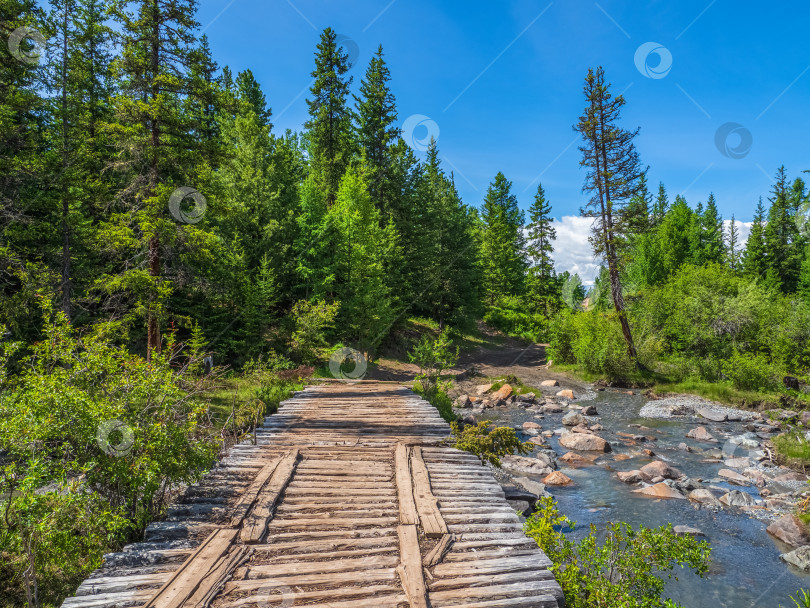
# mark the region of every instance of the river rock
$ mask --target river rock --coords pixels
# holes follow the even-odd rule
[[[543,387],[558,387],[560,383],[556,380],[550,379],[552,380],[545,380],[541,382],[540,386]]]
[[[750,480],[746,477],[739,473],[730,469],[722,469],[718,472],[718,476],[725,479],[731,483],[744,486],[746,485],[750,485]]]
[[[753,506],[755,503],[755,499],[748,493],[737,490],[733,490],[720,497],[719,501],[728,506],[737,507],[744,507]]]
[[[617,476],[620,481],[630,484],[637,483],[649,480],[640,470],[632,470],[630,471],[622,472],[618,472]]]
[[[705,534],[699,529],[685,525],[678,525],[673,528],[674,533],[679,536],[683,536],[687,535],[692,536],[705,536]]]
[[[787,563],[801,570],[806,572],[810,571],[810,546],[802,546],[788,553],[780,555],[780,558]]]
[[[517,396],[517,400],[521,402],[532,403],[535,401],[536,397],[534,393],[528,392],[530,393],[526,393],[518,395]]]
[[[697,414],[706,419],[716,422],[724,422],[728,420],[728,414],[723,412],[706,407],[700,407],[696,409]]]
[[[457,398],[456,403],[456,407],[461,408],[472,408],[473,404],[468,395],[462,395]]]
[[[730,443],[738,445],[749,448],[757,448],[761,445],[759,441],[754,433],[745,433],[747,434],[732,437],[728,440]]]
[[[575,450],[584,451],[611,452],[611,448],[610,444],[602,438],[596,435],[568,433],[560,437],[559,444],[566,448]]]
[[[493,384],[486,384],[484,385],[480,385],[476,387],[476,394],[480,396],[484,395],[486,393],[492,388]]]
[[[531,421],[527,421],[522,424],[522,427],[524,430],[529,429],[541,429],[542,427],[538,423]]]
[[[632,492],[655,498],[672,499],[687,499],[684,495],[676,489],[670,486],[663,482],[635,490]]]
[[[720,506],[720,502],[714,494],[710,490],[701,488],[691,491],[688,495],[689,499],[705,505],[716,506]]]
[[[641,472],[649,478],[653,478],[660,477],[664,479],[676,479],[682,476],[682,473],[676,469],[672,468],[662,461],[654,461],[641,468]]]
[[[530,492],[540,497],[549,497],[550,495],[546,490],[545,485],[527,477],[516,477],[512,480],[517,483]]]
[[[543,407],[543,412],[547,414],[556,413],[560,413],[564,410],[560,405],[556,404],[548,404]]]
[[[728,467],[738,469],[743,469],[747,468],[751,466],[751,459],[746,457],[740,457],[738,458],[731,458],[724,461],[724,464]]]
[[[678,446],[678,449],[682,451],[688,452],[692,452],[692,448],[682,441]]]
[[[575,398],[573,391],[569,389],[564,389],[556,393],[556,397],[564,398],[572,400]]]
[[[628,460],[632,457],[631,456],[627,454],[618,454],[614,455],[613,460],[618,462]]]
[[[545,438],[541,436],[531,436],[526,442],[534,445],[547,446]],[[531,432],[537,434],[537,430],[531,429],[533,430],[527,431],[527,433]]]
[[[559,471],[556,471],[551,473],[543,479],[543,483],[547,485],[554,486],[568,485],[572,483],[572,480],[567,476]]]
[[[547,462],[538,458],[531,458],[522,456],[510,455],[506,455],[500,458],[502,467],[509,470],[536,475],[545,476],[551,473],[552,469]]]
[[[810,545],[810,537],[801,521],[795,515],[789,514],[783,516],[766,528],[767,532],[776,538],[793,547],[797,547]]]
[[[718,441],[709,433],[705,427],[701,426],[694,428],[686,434],[686,437],[694,439],[698,441],[710,442],[717,443]]]
[[[778,482],[791,481],[808,481],[806,476],[794,471],[789,471],[773,477],[773,480]]]
[[[573,467],[577,467],[591,465],[595,462],[592,459],[573,452],[568,452],[562,456],[557,460],[564,463],[568,466]]]
[[[505,400],[511,396],[513,392],[513,388],[508,384],[503,384],[497,391],[493,393],[493,398],[496,399]]]
[[[569,411],[562,419],[562,423],[567,426],[576,426],[584,423],[584,419],[582,415],[574,411]]]
[[[588,428],[592,431],[596,432],[604,430],[604,428],[602,425],[598,424],[594,424],[589,427]]]
[[[598,412],[596,407],[592,405],[588,405],[583,408],[581,413],[586,416],[597,416]]]

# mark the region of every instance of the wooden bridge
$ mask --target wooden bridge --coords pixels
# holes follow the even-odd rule
[[[366,381],[351,383],[331,383],[307,388],[290,399],[257,431],[257,445],[239,444],[200,483],[189,488],[164,521],[150,525],[143,541],[106,557],[104,565],[80,586],[75,596],[64,601],[63,608],[103,608],[139,606],[146,608],[232,607],[261,608],[311,607],[316,608],[446,608],[557,608],[563,604],[561,591],[549,569],[550,561],[522,531],[522,526],[490,471],[470,454],[440,445],[450,430],[433,407],[409,390],[396,384]]]

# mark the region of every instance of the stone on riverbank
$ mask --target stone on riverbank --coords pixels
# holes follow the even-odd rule
[[[755,505],[755,499],[750,494],[737,490],[733,490],[719,498],[720,502],[728,506],[737,507],[746,507]]]
[[[635,490],[633,490],[633,493],[637,493],[654,498],[671,499],[687,499],[684,495],[674,488],[663,482]]]
[[[545,380],[541,382],[540,386],[543,387],[558,387],[560,383],[556,380]]]
[[[569,389],[564,389],[556,393],[555,397],[565,398],[571,400],[575,398],[573,391]]]
[[[797,547],[810,545],[810,536],[801,521],[795,515],[789,514],[782,517],[767,527],[766,531],[776,538],[793,547]]]
[[[705,427],[700,426],[693,429],[686,434],[686,437],[694,439],[698,441],[717,443],[718,441],[709,433]]]
[[[511,396],[513,392],[513,388],[508,384],[503,384],[497,391],[493,393],[492,398],[498,400],[505,400]]]
[[[462,395],[457,398],[456,403],[456,407],[461,408],[472,408],[473,404],[468,395]]]
[[[810,572],[810,546],[802,546],[788,553],[780,555],[780,558],[787,563],[805,572]]]
[[[691,536],[705,536],[705,534],[699,529],[686,525],[677,525],[679,526],[674,526],[673,530],[677,536],[683,536],[688,535]]]
[[[738,469],[745,469],[751,466],[751,459],[747,457],[741,457],[737,458],[733,458],[725,460],[724,463],[727,467]]]
[[[696,409],[697,414],[703,418],[716,422],[724,422],[728,420],[728,414],[724,412],[716,410],[706,407],[700,407]]]
[[[543,479],[543,483],[548,486],[555,486],[568,485],[572,483],[572,480],[567,476],[559,471],[555,471],[547,476]]]
[[[568,452],[560,457],[558,462],[562,462],[571,467],[577,467],[590,465],[594,464],[594,460],[572,452]]]
[[[620,481],[630,484],[637,483],[648,480],[640,470],[632,470],[630,471],[622,472],[618,472],[617,476]]]
[[[514,477],[513,481],[540,498],[552,496],[547,491],[545,485],[539,482],[532,480],[527,477]]]
[[[486,384],[484,385],[480,385],[476,387],[476,392],[478,396],[482,396],[486,393],[492,388],[493,384]]]
[[[642,467],[640,471],[649,478],[661,477],[665,479],[676,479],[682,476],[681,472],[673,468],[661,461],[654,461]]]
[[[556,404],[548,404],[542,407],[542,411],[547,414],[556,413],[560,413],[564,410],[560,405]]]
[[[570,449],[582,451],[610,452],[611,448],[610,444],[602,438],[596,435],[568,433],[560,437],[559,441],[562,446]]]
[[[584,423],[584,419],[582,415],[575,411],[569,411],[562,419],[562,424],[568,426],[576,426]]]
[[[533,458],[511,455],[507,455],[500,458],[501,464],[504,469],[536,475],[546,476],[552,472],[552,468],[546,459]]]
[[[522,423],[522,428],[525,429],[541,429],[542,427],[538,423],[530,421],[529,421]]]
[[[720,506],[720,502],[714,494],[709,489],[696,489],[690,492],[688,496],[689,499],[704,505],[715,506]]]
[[[728,469],[722,469],[718,472],[718,476],[721,477],[734,484],[743,486],[750,485],[750,480],[746,477],[735,471]]]

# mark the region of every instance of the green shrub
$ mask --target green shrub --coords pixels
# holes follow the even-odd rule
[[[492,306],[487,309],[483,319],[487,324],[508,335],[535,342],[546,340],[548,336],[548,320],[545,315],[538,312],[532,312],[520,298],[512,297],[502,297]]]
[[[548,358],[553,360],[558,363],[572,364],[576,362],[574,351],[574,344],[577,338],[577,332],[574,323],[574,313],[569,309],[563,309],[550,320],[549,327],[549,339]]]
[[[507,427],[496,427],[491,429],[491,421],[481,421],[476,426],[468,425],[461,431],[457,422],[451,422],[453,447],[474,454],[484,463],[488,462],[500,468],[500,456],[512,454],[529,454],[533,449],[533,444],[521,442],[514,429]]]
[[[810,443],[801,431],[793,431],[774,437],[772,440],[777,453],[788,461],[789,463],[804,467],[810,465]]]
[[[688,535],[680,537],[675,534],[670,523],[664,527],[652,529],[640,526],[636,529],[625,523],[609,523],[604,531],[598,532],[594,525],[587,536],[577,543],[568,540],[561,530],[573,528],[575,524],[559,513],[552,498],[542,498],[536,512],[524,524],[525,533],[533,539],[552,561],[551,569],[562,588],[567,608],[674,608],[678,604],[663,597],[665,578],[673,578],[672,570],[677,566],[690,568],[701,577],[707,572],[710,559],[710,549],[707,541],[699,541]]]
[[[779,386],[779,372],[768,360],[764,355],[758,354],[734,352],[731,358],[721,364],[724,376],[730,379],[735,388],[742,390],[758,391],[763,390],[776,390]]]
[[[293,305],[292,314],[295,324],[295,329],[292,335],[291,344],[292,349],[304,364],[314,364],[321,356],[323,351],[327,346],[325,334],[328,329],[332,328],[340,306],[339,303],[328,304],[323,300],[312,301],[302,300]]]

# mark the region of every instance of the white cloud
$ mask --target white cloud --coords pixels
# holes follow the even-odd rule
[[[593,251],[588,239],[593,219],[579,216],[564,216],[559,220],[555,219],[556,239],[554,246],[553,258],[557,272],[561,273],[567,270],[572,274],[577,273],[586,285],[592,284],[599,271],[600,265],[594,258]]]
[[[735,220],[735,222],[738,232],[738,250],[743,250],[748,239],[753,222],[743,222]],[[728,232],[730,228],[731,220],[729,219],[724,220],[724,232],[727,239],[728,236]]]

